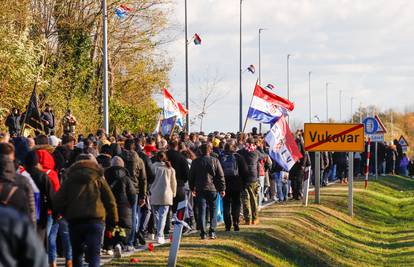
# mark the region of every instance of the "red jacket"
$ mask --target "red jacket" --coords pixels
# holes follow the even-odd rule
[[[54,191],[56,192],[60,189],[60,184],[57,171],[55,169],[55,162],[53,157],[51,153],[44,149],[38,149],[40,150],[36,150],[37,155],[39,159],[39,162],[43,169],[43,171],[47,173],[51,181]]]

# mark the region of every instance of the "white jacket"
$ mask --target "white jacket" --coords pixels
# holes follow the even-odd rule
[[[155,178],[150,188],[150,205],[160,205],[171,206],[173,203],[174,196],[175,198],[177,185],[175,171],[173,168],[168,168],[165,163],[157,162],[152,165],[153,171],[155,174]]]

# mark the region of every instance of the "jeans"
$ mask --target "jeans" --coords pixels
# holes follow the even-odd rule
[[[67,221],[63,219],[59,219],[61,220],[55,221],[53,223],[50,233],[48,237],[49,251],[48,250],[49,263],[53,263],[56,262],[57,256],[57,246],[56,241],[58,233],[60,235],[64,252],[65,252],[65,259],[68,260],[72,260],[72,250],[69,233],[69,229]]]
[[[206,212],[207,206],[209,210],[210,224],[209,234],[215,233],[217,225],[216,206],[217,196],[218,196],[217,192],[207,191],[196,191],[196,197],[198,213],[197,215],[198,225],[200,229],[200,235],[203,236],[207,235],[206,228]]]
[[[260,176],[259,179],[260,188],[259,193],[259,200],[258,204],[260,208],[262,205],[263,200],[264,196],[264,188],[265,176]]]
[[[138,223],[137,212],[138,204],[137,206],[138,201],[138,197],[136,194],[135,198],[134,203],[132,207],[132,226],[130,235],[128,240],[128,244],[129,246],[133,246],[136,238],[137,225]]]
[[[279,201],[287,201],[288,199],[288,191],[289,193],[288,183],[283,183],[282,179],[281,174],[280,172],[277,172],[273,174],[275,179],[276,184],[276,188],[277,196]]]
[[[91,222],[89,223],[69,224],[70,233],[70,237],[72,245],[73,257],[73,267],[83,267],[83,261],[84,245],[86,245],[86,257],[89,263],[89,267],[100,267],[100,252],[102,240],[104,229],[104,224],[102,223]]]
[[[337,166],[336,164],[330,167],[329,177],[329,181],[335,181],[336,179],[336,174]]]
[[[236,226],[240,225],[239,224],[239,219],[241,207],[241,191],[226,191],[225,197],[223,199],[224,221],[226,230],[230,230],[231,229],[231,225]]]
[[[408,170],[407,166],[403,166],[401,167],[400,168],[400,175],[404,176],[408,176],[409,172],[408,174]]]
[[[167,217],[169,210],[169,206],[167,205],[154,205],[152,206],[154,214],[154,218],[157,229],[157,237],[164,237],[164,230],[166,223]]]

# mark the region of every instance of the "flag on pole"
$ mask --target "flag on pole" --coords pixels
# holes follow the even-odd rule
[[[255,67],[253,64],[251,65],[246,69],[253,74],[255,73]]]
[[[196,45],[200,45],[202,41],[200,36],[196,33],[195,32],[193,39],[194,37],[194,44]]]
[[[273,84],[269,84],[265,87],[268,89],[273,90],[277,88],[273,85]]]
[[[188,111],[181,103],[176,101],[167,89],[163,88],[164,102],[164,106],[163,111],[164,115],[164,119],[167,119],[175,116],[177,117],[176,122],[180,127],[183,127],[183,118],[188,112]]]
[[[128,14],[128,13],[132,11],[132,9],[127,6],[128,5],[122,4],[120,6],[115,9],[115,14],[120,18],[125,18]]]
[[[33,89],[25,114],[23,122],[22,133],[23,133],[27,130],[24,128],[29,128],[30,130],[34,130],[35,133],[43,133],[43,125],[41,121],[41,115],[38,106],[38,101],[37,97],[36,88],[37,82],[36,82]]]
[[[174,128],[176,121],[177,117],[175,115],[174,117],[166,118],[168,119],[163,119],[161,122],[161,133],[163,136],[167,135],[171,135],[171,134],[174,129]]]
[[[294,164],[303,157],[298,147],[294,137],[292,133],[289,128],[288,123],[283,115],[273,126],[268,134],[266,135],[265,140],[269,146],[269,153],[270,157],[274,160],[286,171],[290,171]]]
[[[264,89],[260,86],[256,85],[253,95],[252,101],[248,111],[247,117],[254,120],[269,124],[276,122],[279,118],[287,113],[286,110],[293,111],[294,107],[293,103],[268,91]]]

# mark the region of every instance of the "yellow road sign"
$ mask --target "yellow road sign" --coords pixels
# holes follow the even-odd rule
[[[305,123],[304,132],[305,151],[325,151],[348,152],[363,152],[365,148],[364,141],[364,124],[348,124],[326,123]]]

